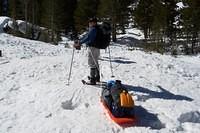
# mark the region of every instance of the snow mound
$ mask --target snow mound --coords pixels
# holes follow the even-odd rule
[[[2,16],[1,18],[0,16],[0,33],[4,32],[3,31],[3,29],[5,25],[10,19],[11,18],[7,17]]]
[[[196,123],[200,123],[200,112],[196,111],[190,111],[192,112],[188,112],[180,115],[181,116],[177,119],[182,123],[187,122]]]

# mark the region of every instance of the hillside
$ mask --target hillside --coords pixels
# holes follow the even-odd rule
[[[101,93],[101,88],[90,86],[85,86],[79,81],[87,77],[88,72],[87,59],[87,50],[83,47],[81,51],[75,51],[72,73],[69,86],[67,85],[72,52],[72,48],[65,48],[61,45],[55,46],[45,43],[18,38],[4,33],[0,34],[0,45],[3,55],[0,60],[0,133],[83,133],[140,133],[151,132],[149,133],[159,132],[170,133],[168,132],[194,133],[199,132],[200,126],[200,60],[200,56],[183,56],[173,57],[169,55],[162,55],[155,53],[148,53],[138,50],[129,51],[126,45],[114,44],[110,47],[111,51],[111,58],[115,79],[119,79],[127,86],[135,101],[135,112],[139,120],[135,126],[127,128],[121,128],[110,120],[106,115],[100,103],[99,97]],[[111,72],[108,52],[102,50],[100,64],[103,82],[111,79]]]

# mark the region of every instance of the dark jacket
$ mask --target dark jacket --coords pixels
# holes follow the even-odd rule
[[[97,31],[96,27],[91,27],[90,26],[89,31],[85,36],[80,39],[80,44],[83,44],[84,43],[88,46],[94,46],[95,44],[95,42]]]

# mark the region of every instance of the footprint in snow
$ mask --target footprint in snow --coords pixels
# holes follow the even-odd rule
[[[64,102],[62,102],[61,106],[63,109],[70,110],[74,110],[78,105],[76,102],[75,104],[71,101],[74,99],[75,93],[76,92],[74,92],[71,98],[72,99],[67,100]]]
[[[77,106],[77,104],[73,105],[72,100],[72,99],[68,100],[64,101],[66,102],[62,102],[62,105],[61,105],[63,109],[68,110],[74,110]]]
[[[181,116],[177,119],[181,122],[180,123],[188,122],[195,123],[200,123],[200,112],[196,111],[190,111],[192,112],[188,112],[180,115]]]

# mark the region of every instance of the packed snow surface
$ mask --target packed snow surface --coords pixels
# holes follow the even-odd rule
[[[87,64],[87,50],[83,46],[81,51],[75,51],[71,76],[70,80],[70,84],[68,84],[69,73],[73,49],[65,47],[61,45],[55,46],[50,44],[18,38],[7,34],[0,34],[0,50],[2,50],[3,57],[0,57],[0,133],[112,133],[158,133],[156,132],[169,133],[179,132],[182,133],[198,133],[200,130],[200,56],[181,56],[173,57],[169,55],[163,55],[156,53],[149,53],[139,50],[128,50],[127,46],[116,43],[110,47],[111,53],[111,61],[107,50],[101,50],[100,68],[102,75],[101,81],[106,81],[112,79],[119,79],[128,89],[135,101],[135,113],[138,118],[138,122],[134,126],[123,128],[111,121],[100,104],[100,100],[101,88],[90,86],[82,85],[81,79],[86,79],[89,72]],[[110,60],[115,78],[111,78]]]

